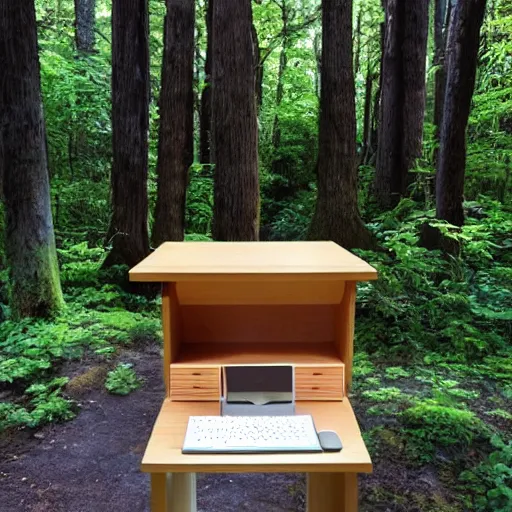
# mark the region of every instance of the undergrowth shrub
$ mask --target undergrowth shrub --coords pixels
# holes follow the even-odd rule
[[[120,363],[113,371],[109,372],[105,384],[106,389],[112,394],[123,395],[127,395],[141,386],[141,382],[130,364]]]
[[[472,497],[468,505],[474,510],[481,512],[487,511],[498,512],[509,512],[512,508],[512,441],[504,442],[499,436],[493,436],[491,439],[492,446],[496,449],[489,456],[489,457],[473,469],[462,472],[460,476],[461,482],[464,482],[463,490]]]
[[[489,428],[470,410],[441,405],[433,400],[424,400],[400,413],[400,418],[406,429],[408,440],[408,451],[413,457],[423,461],[432,460],[436,446],[447,447],[453,446],[459,447],[467,447],[476,438],[485,438],[489,436]]]
[[[6,402],[0,403],[0,431],[8,427],[17,427],[24,426],[34,428],[52,422],[69,420],[75,416],[73,409],[73,403],[61,396],[62,388],[67,384],[68,379],[64,377],[60,377],[44,382],[37,383],[30,386],[25,390],[25,399],[22,406],[18,403],[10,403]]]
[[[439,226],[434,220],[434,211],[420,211],[416,202],[404,198],[395,209],[380,216],[371,227],[384,251],[355,251],[379,270],[379,279],[373,283],[362,283],[358,288],[358,318],[356,322],[357,341],[363,349],[373,352],[386,352],[409,359],[422,357],[429,351],[440,353],[454,361],[481,359],[486,355],[509,349],[506,340],[511,338],[512,284],[510,269],[509,234],[512,230],[512,215],[496,202],[481,198],[487,216],[476,223],[470,218],[459,233],[444,225],[445,233],[457,239],[461,252],[456,256],[443,255],[438,251],[428,250],[421,246],[420,234],[422,225],[427,222]],[[494,260],[499,260],[501,264],[495,265]]]

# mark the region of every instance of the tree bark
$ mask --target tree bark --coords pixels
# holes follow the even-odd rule
[[[381,117],[379,125],[379,142],[375,182],[375,194],[379,206],[384,209],[393,208],[405,193],[408,183],[408,172],[422,152],[423,123],[425,107],[425,69],[428,28],[428,0],[386,0],[386,22],[382,69],[381,96]]]
[[[352,46],[352,0],[322,0],[322,72],[320,106],[319,146],[318,169],[318,194],[315,212],[309,234],[309,239],[332,240],[346,248],[370,248],[371,238],[360,217],[357,200],[356,133],[355,98]]]
[[[255,95],[255,70],[253,56],[253,43],[251,33],[252,19],[251,0],[215,0],[213,10],[213,59],[212,63],[213,79],[212,102],[212,139],[215,158],[213,235],[216,240],[257,240],[259,228],[258,134]]]
[[[422,156],[423,132],[426,98],[426,59],[428,35],[429,11],[429,0],[405,0],[404,19],[405,23],[404,38],[402,45],[404,86],[403,125],[403,164],[402,168],[403,176],[401,181],[402,187],[401,195],[404,195],[408,184],[407,174],[414,166],[416,160]]]
[[[96,0],[75,0],[75,39],[77,50],[86,53],[91,53],[94,51],[95,41],[95,14]]]
[[[259,45],[258,33],[257,32],[256,27],[253,22],[251,29],[253,41],[254,62],[255,70],[255,90],[257,106],[258,113],[262,105],[263,89],[264,64],[261,60],[261,49]]]
[[[317,32],[314,37],[313,42],[313,48],[315,56],[315,60],[316,62],[314,79],[315,89],[315,93],[318,98],[320,98],[321,69],[321,50],[320,45],[321,37],[321,33]]]
[[[167,13],[165,18],[164,39],[164,50],[162,72],[162,86],[160,100],[160,120],[157,169],[157,198],[152,241],[155,247],[168,240],[183,241],[185,226],[185,202],[189,168],[193,161],[193,127],[194,105],[193,83],[195,6],[194,0],[167,0]]]
[[[446,35],[447,31],[447,12],[448,8],[446,4],[450,4],[450,0],[435,0],[434,33],[434,43],[435,49],[434,54],[433,65],[437,67],[435,74],[434,120],[435,132],[435,137],[438,141],[442,122],[443,107],[446,81],[445,62]]]
[[[212,62],[212,17],[214,0],[207,0],[207,13],[206,17],[207,35],[207,44],[205,66],[205,83],[201,98],[200,133],[200,163],[205,164],[213,163],[211,152],[211,95],[212,91],[211,84]]]
[[[374,77],[370,70],[369,62],[368,62],[365,84],[365,98],[364,103],[363,126],[363,163],[367,163],[371,147],[372,140],[371,109],[372,104],[373,84]]]
[[[0,65],[3,74],[0,83],[0,132],[1,148],[0,163],[3,168],[3,182],[6,220],[5,239],[7,258],[10,271],[10,302],[13,318],[51,316],[59,310],[63,303],[60,283],[50,199],[50,189],[45,139],[45,129],[42,109],[35,9],[33,1],[0,0]]]
[[[281,9],[282,29],[282,46],[280,54],[276,93],[276,113],[274,117],[272,136],[272,141],[274,153],[277,151],[280,145],[281,137],[281,133],[279,119],[279,108],[282,102],[284,93],[284,74],[286,69],[287,63],[288,35],[288,9],[285,0],[279,5]],[[279,172],[279,163],[274,156],[274,160],[272,163],[273,172]]]
[[[131,267],[141,261],[149,252],[147,182],[148,159],[149,99],[149,55],[148,32],[148,7],[147,0],[113,0],[112,7],[112,99],[113,163],[111,178],[113,211],[107,239],[112,245],[112,249],[104,265],[125,264]]]
[[[284,91],[284,75],[287,64],[287,40],[285,36],[283,40],[283,46],[281,50],[278,72],[276,95],[276,113],[274,117],[272,136],[272,143],[274,152],[274,156],[272,164],[273,173],[279,173],[280,162],[276,155],[281,143],[281,131],[279,117],[279,109],[283,99]]]
[[[474,88],[480,39],[480,30],[485,12],[486,0],[467,0],[457,2],[452,11],[447,46],[447,78],[436,182],[436,217],[457,226],[462,226],[464,222],[463,199],[466,152],[466,130]]]
[[[354,68],[354,72],[356,76],[360,69],[361,42],[361,27],[362,11],[362,7],[360,7],[358,13],[357,17],[357,21],[355,33],[355,40],[356,44],[355,47]]]

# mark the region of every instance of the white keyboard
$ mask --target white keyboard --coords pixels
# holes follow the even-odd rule
[[[294,452],[322,452],[312,417],[308,415],[295,415],[293,416],[190,416],[182,450],[183,453],[271,453]]]

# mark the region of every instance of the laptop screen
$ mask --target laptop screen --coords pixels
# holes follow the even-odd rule
[[[293,401],[294,374],[293,367],[289,365],[276,366],[274,365],[265,365],[255,366],[251,365],[249,366],[228,366],[224,367],[226,398],[227,402],[234,403],[236,402],[261,404],[291,402]]]

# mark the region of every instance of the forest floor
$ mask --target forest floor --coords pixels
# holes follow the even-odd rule
[[[64,392],[76,401],[80,412],[72,421],[47,425],[39,429],[8,429],[0,440],[0,512],[113,512],[120,511],[141,512],[149,510],[149,478],[139,471],[140,460],[163,396],[160,345],[151,342],[118,352],[119,361],[132,364],[143,383],[141,388],[124,397],[110,395],[103,386],[108,367],[96,356],[65,362],[58,371],[71,379]],[[412,416],[407,426],[397,418],[398,411],[410,405],[412,398],[431,395],[433,387],[460,390],[453,394],[465,397],[470,407],[488,426],[510,439],[512,432],[512,419],[505,414],[488,414],[494,410],[511,411],[511,397],[504,397],[498,385],[481,378],[461,378],[461,368],[436,369],[437,381],[432,381],[433,370],[425,367],[405,368],[374,364],[363,354],[356,362],[358,367],[352,400],[374,463],[374,473],[360,477],[360,511],[409,512],[475,510],[464,502],[462,496],[466,491],[459,477],[462,468],[476,465],[487,450],[477,431],[484,424],[476,424],[471,438],[462,445],[438,440],[448,435],[465,436],[467,431],[450,432],[446,430],[459,427],[442,423],[436,426],[427,418],[415,425]],[[198,482],[198,512],[264,511],[304,511],[305,475],[267,474],[227,475],[199,475]]]

